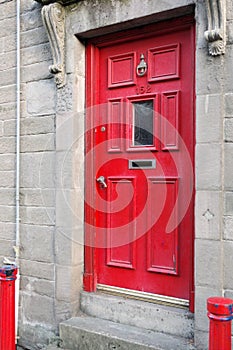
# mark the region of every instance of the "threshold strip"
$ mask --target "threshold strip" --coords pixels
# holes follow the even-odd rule
[[[97,291],[107,293],[112,295],[121,296],[129,298],[153,303],[182,308],[186,308],[185,309],[189,307],[189,300],[172,297],[166,296],[150,293],[133,290],[106,285],[102,284],[97,284]]]

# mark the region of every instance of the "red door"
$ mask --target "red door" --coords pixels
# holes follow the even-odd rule
[[[194,73],[193,26],[190,19],[182,19],[181,21],[159,24],[130,33],[119,34],[114,38],[101,38],[89,44],[87,52],[87,63],[88,77],[87,81],[88,113],[92,127],[88,134],[94,143],[87,151],[87,164],[88,174],[93,174],[95,179],[88,178],[94,185],[93,208],[88,210],[90,217],[94,214],[92,243],[94,247],[94,267],[97,285],[111,286],[189,300],[192,287],[193,208],[192,201],[193,185],[193,144],[194,140],[193,127],[193,81]]]

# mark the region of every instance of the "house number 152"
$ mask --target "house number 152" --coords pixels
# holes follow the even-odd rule
[[[150,93],[151,91],[151,86],[149,85],[143,86],[145,85],[137,85],[136,88],[136,93],[137,95],[141,94]]]

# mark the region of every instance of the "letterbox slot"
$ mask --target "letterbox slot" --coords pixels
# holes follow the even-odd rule
[[[151,160],[147,159],[141,159],[139,160],[129,160],[129,169],[155,169],[156,167],[156,160],[154,159]]]

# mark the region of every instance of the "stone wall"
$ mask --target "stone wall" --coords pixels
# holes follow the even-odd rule
[[[1,259],[5,256],[13,256],[13,243],[15,231],[14,218],[15,210],[14,206],[15,200],[15,192],[14,188],[15,184],[15,145],[14,130],[9,130],[9,126],[14,125],[16,106],[16,92],[15,88],[16,78],[15,68],[16,64],[15,45],[15,28],[16,24],[15,15],[15,5],[13,1],[1,1],[0,4],[1,8],[0,17],[0,94],[0,178],[0,230],[1,234],[0,243],[0,251]]]
[[[46,341],[49,331],[54,336],[57,324],[54,314],[55,277],[54,262],[55,203],[55,139],[54,135],[55,125],[55,118],[56,96],[54,81],[48,71],[48,65],[51,61],[51,54],[47,36],[42,23],[41,14],[41,6],[34,1],[24,0],[21,3],[21,156],[20,179],[20,276],[20,334],[26,329],[24,341],[29,341],[34,343]],[[15,245],[15,181],[16,89],[16,1],[0,0],[0,7],[0,148],[0,258],[2,262],[3,257],[14,258],[13,246]]]
[[[206,315],[206,301],[209,296],[224,296],[233,297],[231,273],[233,248],[232,213],[232,153],[233,149],[231,146],[232,138],[230,102],[233,88],[232,81],[232,40],[231,36],[232,26],[232,1],[226,1],[227,25],[227,42],[225,55],[217,57],[212,57],[207,54],[207,48],[203,36],[203,26],[206,22],[205,11],[202,1],[197,1],[197,28],[196,73],[196,92],[197,96],[196,105],[196,175],[195,230],[196,237],[195,250],[195,286],[196,292],[195,315],[195,335],[196,343],[201,349],[206,347],[208,336],[208,319]]]
[[[56,99],[54,82],[48,71],[48,65],[51,61],[51,54],[47,36],[44,29],[40,13],[41,7],[33,1],[24,1],[21,5],[21,86],[22,96],[21,135],[20,210],[21,221],[20,230],[20,262],[21,286],[19,335],[24,334],[24,342],[32,342],[36,345],[40,342],[46,341],[49,332],[53,333],[56,328],[56,322],[54,314],[54,288],[55,284],[54,259],[55,205],[55,139],[54,135]]]

